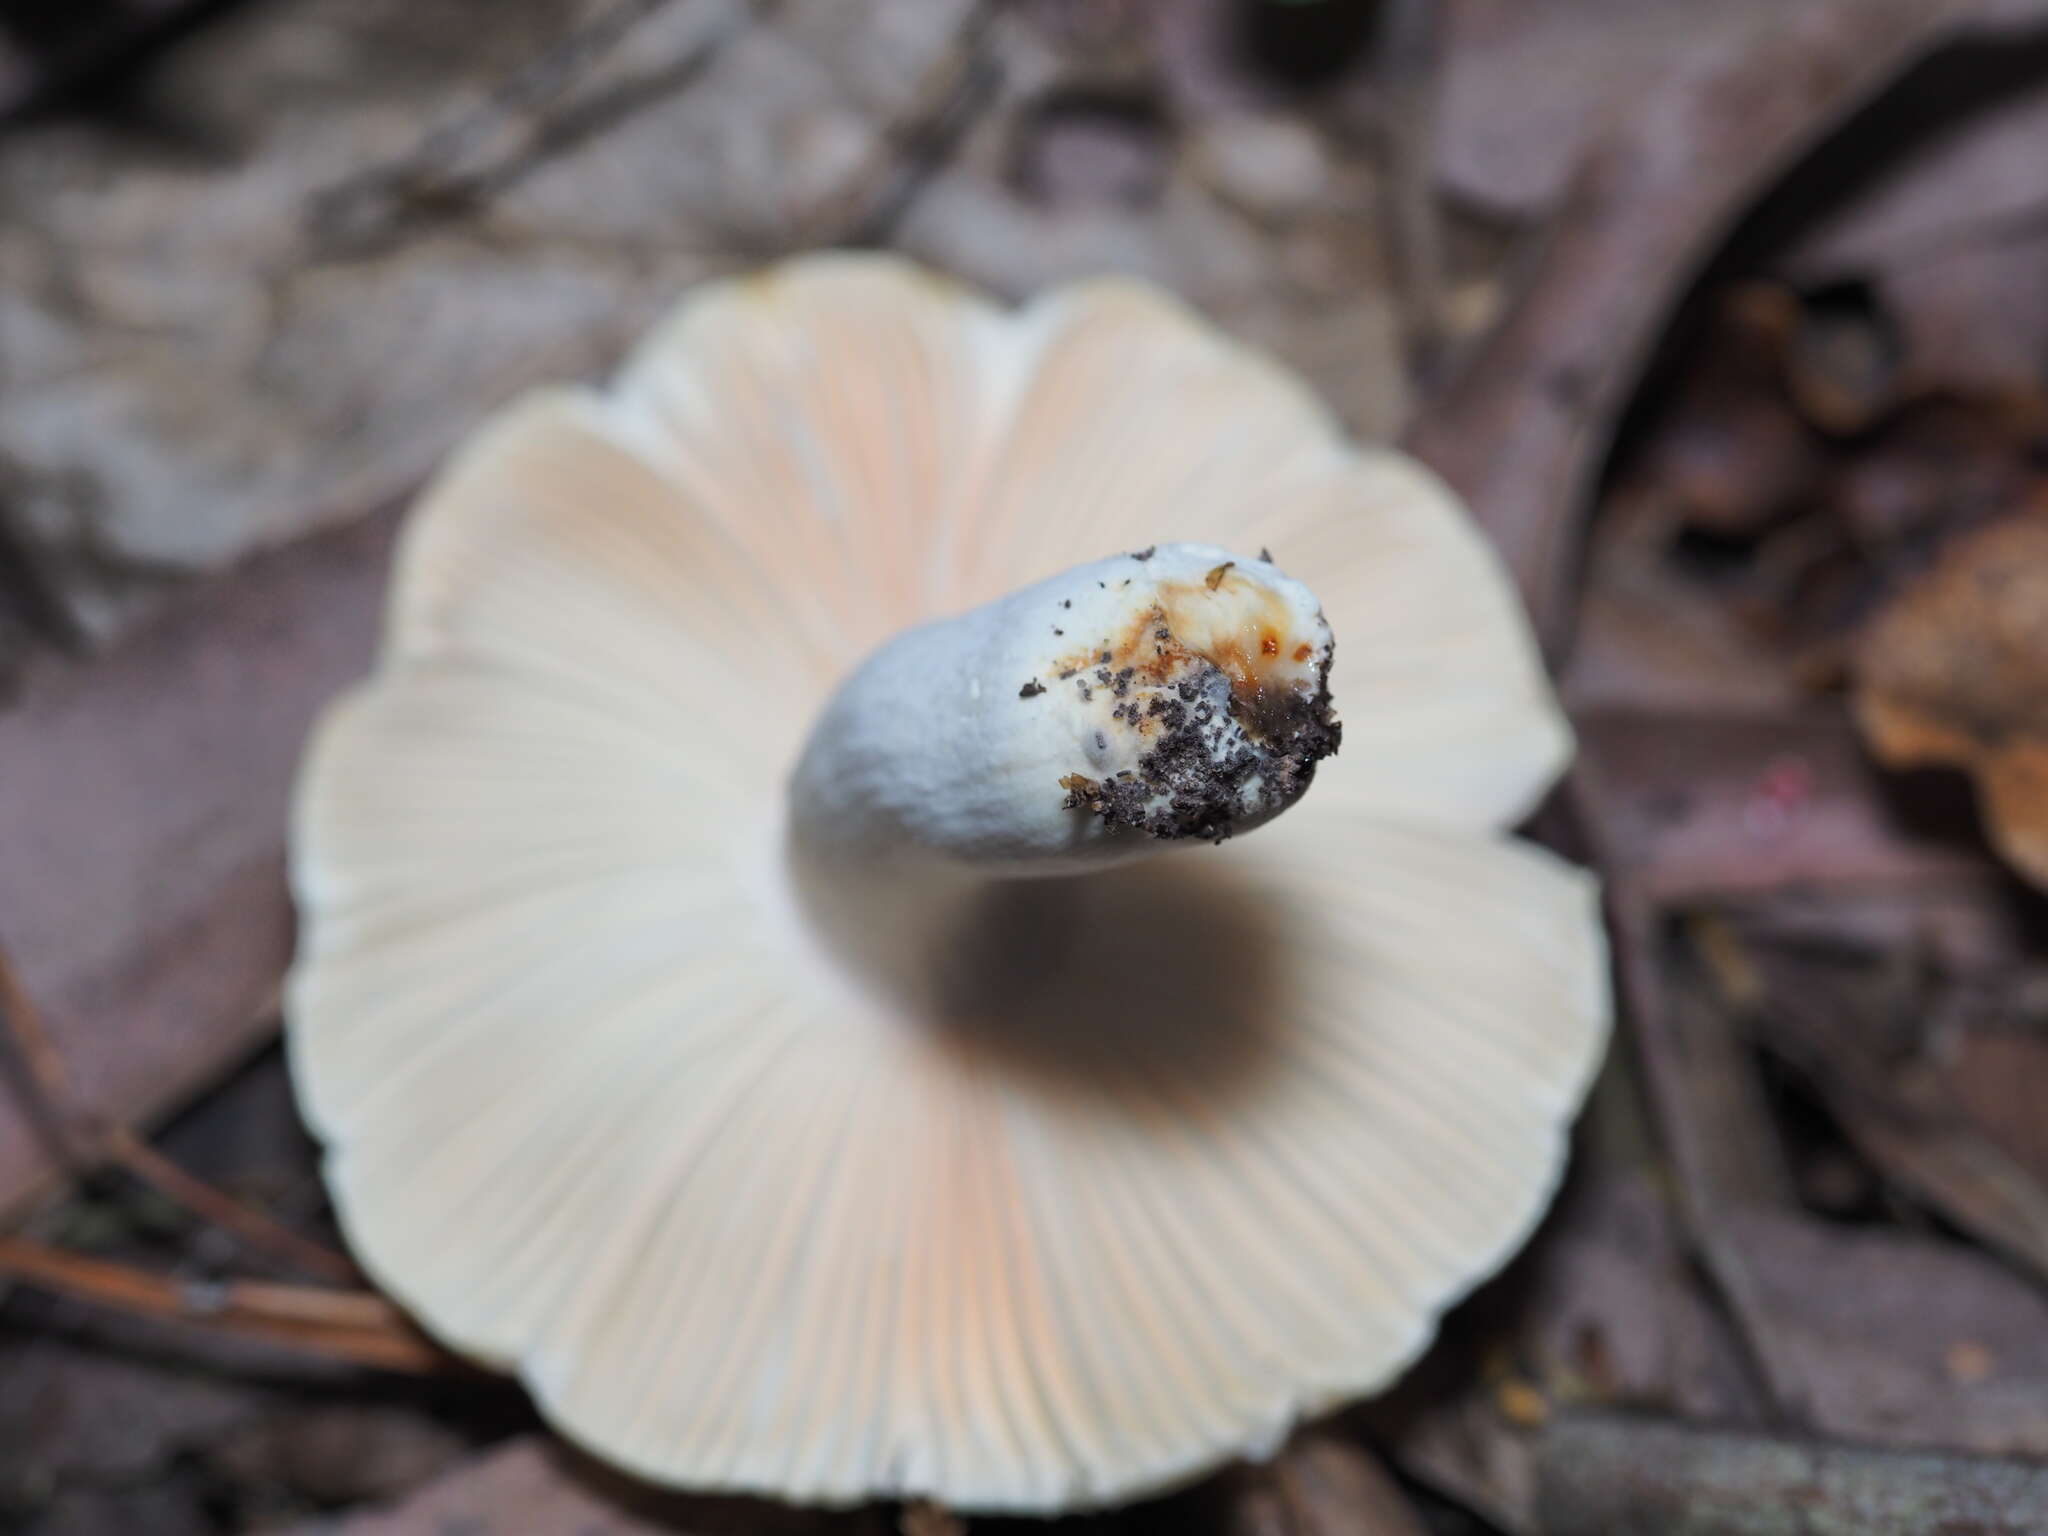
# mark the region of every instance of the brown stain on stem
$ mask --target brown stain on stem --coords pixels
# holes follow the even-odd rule
[[[1248,731],[1268,740],[1283,735],[1300,709],[1302,696],[1316,692],[1315,680],[1297,673],[1284,675],[1283,653],[1299,668],[1316,653],[1313,640],[1297,640],[1288,605],[1277,593],[1232,571],[1231,562],[1212,569],[1198,582],[1167,582],[1158,587],[1158,600],[1130,618],[1120,631],[1062,656],[1051,669],[1058,677],[1081,676],[1114,690],[1119,679],[1156,688],[1186,674],[1190,666],[1205,662],[1221,670],[1230,681],[1234,712]],[[1217,601],[1227,601],[1244,614],[1236,624],[1217,626]],[[1182,636],[1205,631],[1206,644],[1191,646]],[[1150,735],[1151,721],[1142,720],[1139,729]]]

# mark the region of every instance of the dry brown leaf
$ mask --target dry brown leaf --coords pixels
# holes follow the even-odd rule
[[[1774,169],[1811,146],[1814,137],[1936,45],[1985,22],[1985,6],[1920,0],[1814,0],[1705,61],[1675,49],[1669,74],[1656,74],[1641,93],[1646,106],[1587,158],[1528,293],[1448,398],[1417,423],[1409,445],[1469,499],[1521,583],[1541,631],[1554,640],[1565,620],[1585,498],[1610,446],[1611,432],[1681,291]]]
[[[2020,227],[1988,239],[1980,225],[1967,228],[1953,246],[1884,271],[1876,287],[1901,326],[1907,382],[1920,390],[2032,392],[2040,388],[2040,357],[2048,338],[2048,235],[2038,225],[2038,213]]]
[[[1847,723],[1819,715],[1671,714],[1601,710],[1577,715],[1586,813],[1598,816],[1609,856],[1638,882],[1643,896],[1658,906],[1736,898],[1753,899],[1800,888],[1910,889],[1921,892],[1988,885],[1982,859],[1902,820],[1885,798]]]
[[[1372,1451],[1327,1429],[1301,1431],[1274,1461],[1270,1473],[1280,1490],[1294,1536],[1425,1536],[1425,1528],[1395,1480]]]
[[[851,239],[895,194],[903,152],[944,110],[972,0],[878,0],[867,6],[750,6],[738,0],[531,0],[491,7],[487,26],[469,0],[268,0],[199,30],[151,70],[149,96],[167,127],[93,130],[69,114],[17,126],[0,145],[0,193],[14,214],[0,230],[0,389],[10,401],[0,432],[18,538],[74,621],[100,635],[130,626],[169,573],[204,574],[392,497],[427,471],[488,408],[525,388],[602,370],[690,284],[768,252]]]
[[[1752,535],[1807,501],[1822,464],[1818,442],[1788,406],[1788,385],[1805,320],[1798,297],[1781,285],[1756,282],[1733,286],[1716,303],[1698,347],[1673,391],[1673,398],[1636,454],[1630,476],[1648,481],[1686,524],[1729,535]]]
[[[1994,753],[1980,765],[1978,780],[1992,826],[1993,837],[2003,855],[2038,885],[2048,885],[2048,739],[2037,739],[2009,745]]]
[[[534,1536],[538,1533],[573,1533],[577,1536],[886,1536],[893,1524],[878,1510],[844,1513],[797,1509],[752,1499],[669,1495],[612,1474],[543,1437],[518,1438],[452,1471],[402,1501],[382,1510],[308,1522],[280,1536],[478,1536]]]
[[[1778,1365],[1796,1386],[1814,1430],[1839,1439],[1990,1454],[2048,1457],[2048,1303],[2037,1288],[1994,1260],[1965,1244],[1876,1227],[1839,1225],[1788,1213],[1741,1211],[1729,1218],[1758,1278],[1760,1301],[1776,1316],[1783,1356]]]
[[[139,1352],[90,1347],[53,1329],[30,1335],[26,1332],[8,1341],[0,1367],[0,1489],[31,1488],[37,1480],[134,1484],[160,1472],[169,1461],[257,1422],[277,1418],[289,1410],[289,1395],[270,1383],[232,1380],[221,1374],[189,1370]]]
[[[2010,1020],[2012,1026],[2001,1030],[1981,1027],[1958,1031],[1942,1043],[1940,1053],[1946,1077],[1959,1110],[2044,1185],[2048,1187],[2048,1117],[2041,1109],[2048,1100],[2048,1044],[2037,1019],[2030,1021]]]
[[[1636,709],[1786,714],[1805,702],[1799,681],[1783,656],[1716,589],[1692,579],[1671,556],[1682,516],[1696,523],[1697,500],[1689,509],[1668,498],[1664,485],[1644,483],[1618,492],[1605,502],[1588,555],[1575,615],[1572,650],[1562,669],[1561,682],[1570,711]]]
[[[1563,194],[1584,152],[1602,130],[1640,113],[1674,58],[1696,59],[1733,50],[1783,19],[1778,6],[1747,0],[1701,8],[1681,0],[1551,0],[1535,6],[1518,0],[1466,0],[1445,7],[1452,36],[1439,161],[1439,176],[1458,196],[1503,213],[1540,216]]]
[[[1498,1361],[1524,1367],[1552,1403],[1596,1403],[1730,1423],[1754,1422],[1759,1405],[1742,1375],[1739,1346],[1696,1279],[1662,1178],[1646,1172],[1618,1175],[1583,1160],[1580,1173],[1515,1269],[1453,1315],[1442,1341],[1392,1393],[1365,1406],[1361,1415],[1406,1474],[1516,1536],[1534,1533],[1534,1457],[1538,1436],[1508,1420],[1499,1401]]]
[[[1918,269],[1932,253],[1948,254],[2018,228],[2048,205],[2048,162],[2039,151],[2048,127],[2048,93],[2036,79],[2031,88],[1999,90],[1995,85],[1972,96],[1974,109],[1935,117],[1931,131],[1921,124],[1903,147],[1873,169],[1865,188],[1849,202],[1821,212],[1779,264],[1800,285],[1815,286],[1847,276]]]
[[[0,716],[0,923],[26,989],[39,1003],[84,1111],[110,1124],[142,1125],[183,1102],[271,1034],[276,990],[290,951],[291,922],[282,869],[289,788],[306,731],[318,707],[370,665],[393,519],[382,517],[262,560],[187,603],[114,653],[89,662],[48,661],[29,670],[18,701]],[[57,1165],[9,1076],[0,1073],[0,1219],[47,1184]]]
[[[1981,388],[1969,393],[1920,395],[1901,405],[1841,463],[1828,492],[1828,510],[1859,547],[1879,552],[1971,526],[2024,501],[2039,476],[2033,448],[2042,431],[2042,400],[2024,393],[1988,393]]]
[[[1908,970],[1836,961],[1790,948],[1757,947],[1755,954],[1767,977],[1767,999],[1754,1030],[1757,1043],[1792,1067],[1826,1105],[1840,1131],[1893,1186],[1921,1201],[2037,1278],[2048,1278],[2048,1188],[1963,1110],[1925,1036],[1929,998]],[[1911,954],[1897,960],[1911,967]]]
[[[1856,707],[1863,733],[1880,760],[1893,767],[1950,766],[1969,770],[1977,784],[1990,838],[2001,854],[2037,885],[2048,886],[2048,510],[2032,509],[1957,538],[1928,572],[1885,611],[1864,636],[1858,657]]]
[[[213,1475],[242,1488],[287,1488],[322,1507],[395,1498],[444,1473],[473,1452],[469,1438],[426,1405],[399,1400],[330,1402],[316,1397],[307,1403],[288,1400],[267,1412],[253,1413],[229,1432],[206,1437],[190,1436]]]

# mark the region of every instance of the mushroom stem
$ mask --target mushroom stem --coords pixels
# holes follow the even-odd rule
[[[1313,593],[1268,563],[1199,544],[1159,545],[1084,565],[966,613],[903,633],[874,653],[834,694],[811,733],[790,785],[792,839],[809,860],[866,871],[905,860],[951,866],[964,877],[1062,874],[1141,854],[1170,839],[1220,840],[1268,820],[1298,799],[1340,737],[1327,688],[1333,640]]]

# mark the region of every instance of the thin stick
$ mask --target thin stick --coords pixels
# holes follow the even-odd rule
[[[0,1028],[10,1038],[27,1078],[25,1086],[29,1104],[53,1143],[59,1159],[71,1168],[84,1168],[96,1160],[82,1117],[70,1111],[74,1100],[67,1071],[5,946],[0,944]]]
[[[70,1076],[42,1018],[4,946],[0,944],[0,1027],[11,1040],[26,1070],[32,1104],[48,1130],[65,1165],[80,1173],[111,1162],[186,1210],[238,1238],[251,1249],[270,1256],[308,1275],[345,1284],[360,1281],[360,1273],[350,1261],[186,1172],[122,1126],[101,1126],[79,1106]]]
[[[194,1215],[231,1234],[251,1248],[272,1255],[305,1274],[344,1285],[360,1283],[362,1275],[351,1261],[321,1244],[303,1237],[252,1207],[233,1198],[182,1169],[121,1126],[113,1128],[104,1140],[107,1158]]]
[[[1428,366],[1445,337],[1443,237],[1435,190],[1436,126],[1442,74],[1442,22],[1438,0],[1395,0],[1385,7],[1377,73],[1386,99],[1385,126],[1388,154],[1384,207],[1393,240],[1409,338]]]
[[[1657,1532],[1664,1536],[1802,1536],[1821,1531],[1969,1532],[1979,1536],[2023,1536],[2040,1532],[2048,1498],[2048,1469],[2017,1460],[1955,1454],[1874,1449],[1707,1431],[1671,1423],[1611,1417],[1562,1420],[1543,1434],[1538,1447],[1537,1527],[1548,1536],[1608,1536],[1617,1532]]]
[[[210,1332],[233,1335],[297,1351],[410,1374],[434,1374],[450,1369],[453,1359],[415,1331],[392,1306],[371,1293],[243,1282],[182,1282],[113,1263],[87,1259],[23,1239],[0,1237],[0,1275],[55,1293],[131,1314],[180,1322]]]

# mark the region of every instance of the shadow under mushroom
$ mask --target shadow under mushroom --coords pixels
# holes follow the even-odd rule
[[[1237,867],[1194,850],[1068,877],[993,882],[972,895],[934,949],[935,1005],[924,1022],[951,1050],[1059,1092],[1118,1096],[1145,1080],[1224,1104],[1255,1089],[1281,1057],[1285,1022],[1292,1010],[1286,935],[1272,902]]]

